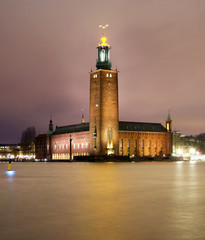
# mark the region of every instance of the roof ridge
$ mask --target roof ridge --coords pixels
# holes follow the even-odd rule
[[[143,124],[160,124],[161,126],[161,123],[157,123],[147,122],[139,122],[125,121],[119,121],[119,123],[130,123]]]

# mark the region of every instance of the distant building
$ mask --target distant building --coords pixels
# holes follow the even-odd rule
[[[18,144],[0,144],[0,159],[9,159],[9,157],[15,158],[19,156],[19,154],[20,156],[22,152],[21,151],[21,146]]]
[[[109,154],[127,156],[155,156],[170,155],[172,151],[172,121],[169,114],[166,123],[166,128],[159,123],[131,122],[119,121],[118,88],[118,70],[111,70],[110,51],[110,47],[106,42],[106,36],[101,37],[102,43],[97,47],[98,51],[98,57],[95,71],[90,71],[90,122],[85,124],[83,115],[81,124],[79,124],[57,127],[54,132],[52,120],[50,120],[49,129],[48,133],[36,137],[36,158],[59,159],[69,159],[72,157],[82,155],[111,155]],[[71,150],[72,156],[70,156],[70,151]]]
[[[35,157],[35,145],[33,142],[29,147],[29,152],[25,154],[23,151],[22,146],[19,144],[0,144],[0,160],[9,159],[9,158],[16,159],[34,159]]]
[[[182,135],[180,131],[173,131],[173,154],[181,156],[187,156],[201,154],[205,154],[205,140],[199,140],[197,137],[191,136]]]

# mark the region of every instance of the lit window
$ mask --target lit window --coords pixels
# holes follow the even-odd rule
[[[128,139],[127,149],[129,155],[130,152],[130,141]]]
[[[110,72],[110,77],[111,79],[112,75]]]
[[[88,145],[88,144],[86,141],[86,149]]]
[[[79,148],[79,142],[78,144],[78,150]]]
[[[109,76],[108,72],[106,76],[109,77]]]

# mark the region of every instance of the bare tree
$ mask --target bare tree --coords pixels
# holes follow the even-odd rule
[[[31,146],[33,142],[34,144],[36,133],[35,127],[33,126],[34,127],[29,127],[24,131],[22,132],[21,141],[21,146],[23,150],[24,153],[29,153],[31,150]]]

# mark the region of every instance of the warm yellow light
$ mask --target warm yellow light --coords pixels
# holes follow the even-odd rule
[[[169,123],[167,123],[167,130],[169,131],[170,130]]]
[[[176,152],[177,152],[178,155],[183,155],[183,150],[180,148],[178,148]]]
[[[107,154],[109,155],[114,153],[113,143],[112,139],[110,142],[108,139],[107,146]]]
[[[194,155],[195,153],[196,155],[196,150],[193,148],[190,149],[190,154]]]
[[[101,46],[107,46],[106,40],[108,39],[103,35],[102,39],[101,37],[101,42],[102,40]]]

